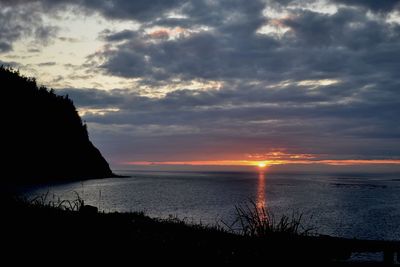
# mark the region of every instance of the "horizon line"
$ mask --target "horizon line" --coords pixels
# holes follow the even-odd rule
[[[261,160],[257,161],[243,160],[219,160],[209,161],[205,160],[189,161],[133,161],[123,162],[119,164],[126,165],[151,166],[155,166],[159,165],[162,166],[166,165],[185,166],[241,166],[256,167],[261,165],[259,164],[265,164],[267,167],[275,165],[289,165],[293,164],[306,165],[318,164],[336,166],[343,166],[366,165],[400,165],[400,159],[364,159],[360,160],[354,159],[349,159],[345,160]]]

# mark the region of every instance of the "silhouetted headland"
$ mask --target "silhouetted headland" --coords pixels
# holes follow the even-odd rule
[[[0,75],[2,102],[1,106],[2,126],[2,163],[3,183],[32,184],[46,182],[55,182],[69,180],[110,177],[115,176],[111,170],[108,163],[89,139],[87,127],[82,121],[72,101],[68,96],[57,95],[53,90],[42,86],[38,86],[35,79],[22,76],[18,71],[0,66]]]

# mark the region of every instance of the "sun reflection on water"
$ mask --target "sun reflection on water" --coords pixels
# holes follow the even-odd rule
[[[256,202],[258,210],[259,209],[266,209],[266,205],[265,188],[265,183],[266,175],[264,170],[259,170],[258,177],[257,196]]]

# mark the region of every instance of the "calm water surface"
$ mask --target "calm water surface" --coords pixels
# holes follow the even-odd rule
[[[149,216],[166,217],[173,215],[189,221],[213,224],[223,221],[230,224],[234,219],[234,205],[245,203],[249,199],[253,199],[260,206],[266,206],[278,217],[283,214],[302,213],[306,225],[316,227],[318,233],[353,238],[381,239],[400,240],[400,174],[270,174],[266,172],[252,173],[230,172],[156,172],[120,171],[116,173],[132,176],[128,178],[114,178],[28,188],[22,193],[31,198],[49,191],[49,199],[53,199],[53,195],[62,199],[74,199],[76,191],[87,203],[107,212],[114,211],[145,211]]]

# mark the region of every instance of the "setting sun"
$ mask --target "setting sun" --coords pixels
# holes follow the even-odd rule
[[[266,163],[262,162],[260,162],[256,165],[260,168],[262,168],[266,167]]]

